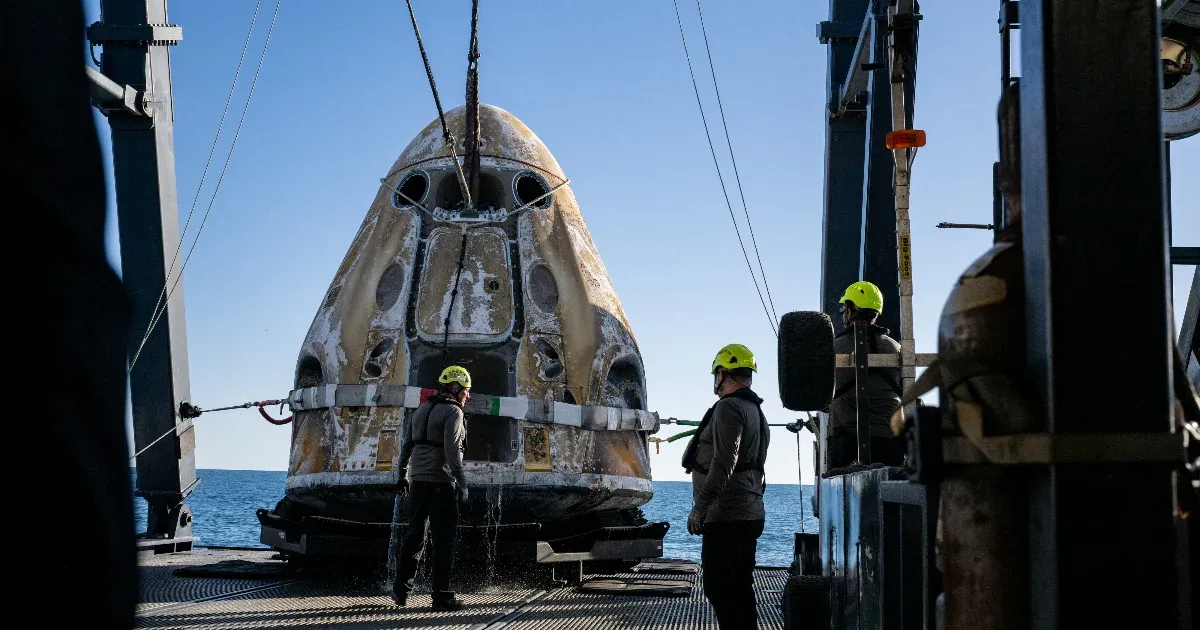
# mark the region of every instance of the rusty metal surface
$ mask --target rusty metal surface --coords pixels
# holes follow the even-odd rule
[[[997,466],[972,466],[946,479],[941,485],[943,531],[942,556],[946,602],[946,628],[1000,629],[1025,626],[1029,616],[1028,563],[1025,557],[1028,541],[1024,526],[1027,516],[1027,484],[1023,471]]]
[[[1035,430],[1037,422],[1024,380],[1026,346],[1022,246],[1006,232],[998,237],[999,242],[969,266],[950,293],[942,311],[938,344],[943,383],[952,384],[942,394],[946,424],[966,426],[969,415],[978,416],[984,435],[997,436]],[[999,629],[1027,625],[1030,607],[1027,521],[1029,485],[1025,470],[1002,466],[947,466],[941,489],[941,547],[945,600],[945,623],[947,628]]]
[[[458,594],[469,606],[458,613],[432,613],[428,594],[414,593],[407,608],[394,607],[383,583],[330,580],[280,581],[257,580],[247,586],[244,580],[165,577],[154,583],[143,582],[143,602],[135,626],[139,628],[275,628],[306,627],[343,628],[507,628],[511,630],[661,628],[708,630],[717,628],[715,616],[703,595],[700,575],[683,577],[697,584],[687,597],[582,594],[569,587],[542,591],[529,587],[497,588]],[[754,573],[760,628],[777,629],[784,627],[779,603],[786,576],[785,570],[759,570]],[[173,568],[235,557],[270,562],[268,552],[205,551],[144,559],[143,570],[169,571]],[[640,573],[619,575],[628,578],[655,577]],[[154,607],[145,599],[150,595],[159,600]]]

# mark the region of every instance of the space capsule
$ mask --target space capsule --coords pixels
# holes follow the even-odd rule
[[[514,115],[495,106],[478,106],[478,179],[468,204],[460,169],[465,147],[449,147],[437,118],[413,139],[384,176],[374,200],[322,300],[300,350],[290,402],[295,413],[285,495],[274,511],[260,511],[264,543],[273,544],[300,522],[389,522],[395,493],[398,435],[407,414],[429,395],[440,371],[450,363],[465,366],[473,376],[472,401],[467,405],[464,469],[475,502],[463,518],[501,506],[504,522],[638,524],[638,508],[653,496],[646,436],[658,428],[657,416],[647,412],[645,373],[636,340],[562,169],[540,139]],[[464,138],[465,107],[445,113],[454,138]]]

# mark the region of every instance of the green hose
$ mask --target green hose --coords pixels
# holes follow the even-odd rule
[[[682,438],[690,436],[696,433],[698,429],[692,429],[692,430],[681,432],[674,435],[670,437],[665,439],[664,441],[670,443]]]

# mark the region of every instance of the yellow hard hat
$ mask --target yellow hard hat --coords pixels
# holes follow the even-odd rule
[[[850,285],[845,291],[839,303],[851,302],[856,307],[860,309],[871,309],[882,313],[883,305],[883,295],[879,288],[871,282],[863,281],[859,281]]]
[[[439,378],[439,383],[443,384],[456,383],[465,388],[471,388],[471,377],[468,371],[464,368],[456,365],[452,365],[443,370]]]
[[[752,371],[757,371],[756,359],[753,354],[746,346],[739,344],[729,344],[721,349],[717,354],[712,364],[711,373],[715,374],[718,368],[723,368],[730,370],[741,368],[749,369]]]

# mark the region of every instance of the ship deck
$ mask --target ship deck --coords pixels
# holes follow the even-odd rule
[[[429,595],[418,590],[403,609],[392,604],[385,581],[378,578],[356,579],[352,576],[307,577],[285,571],[286,564],[274,558],[271,550],[209,549],[140,558],[140,600],[135,628],[410,628],[534,630],[555,628],[599,630],[611,628],[717,629],[716,619],[703,594],[701,576],[644,572],[605,576],[584,576],[584,582],[606,576],[625,579],[682,580],[692,583],[684,596],[582,593],[576,586],[490,588],[458,594],[469,606],[456,613],[431,612]],[[784,628],[779,603],[787,571],[777,568],[757,568],[755,582],[761,628]],[[189,571],[209,571],[221,567],[232,567],[227,576],[188,576]]]

